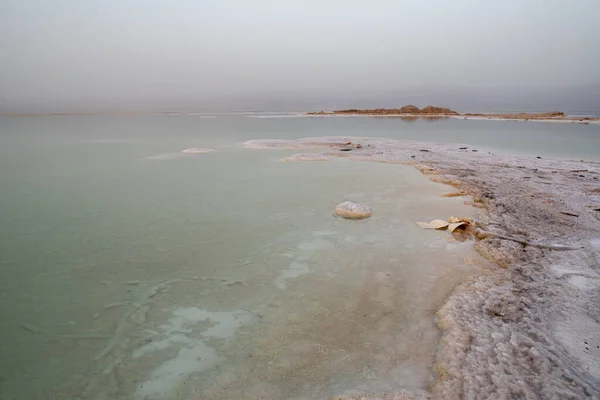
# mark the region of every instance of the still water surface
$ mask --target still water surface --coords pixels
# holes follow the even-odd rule
[[[341,135],[385,137],[414,140],[469,143],[495,151],[591,159],[599,155],[597,126],[452,120],[406,122],[396,119],[346,118],[262,118],[223,114],[214,119],[196,116],[72,117],[0,118],[0,318],[0,399],[259,399],[322,399],[351,390],[385,391],[400,387],[425,390],[434,378],[430,369],[440,335],[433,315],[458,282],[487,266],[468,242],[460,243],[444,232],[421,231],[414,222],[458,215],[476,217],[475,209],[463,205],[464,198],[440,198],[450,188],[430,182],[411,167],[344,160],[315,163],[287,163],[280,160],[291,152],[247,150],[241,144],[248,139]],[[331,208],[347,199],[371,205],[374,217],[363,221],[348,221],[333,217]],[[209,147],[217,152],[197,155],[181,154],[182,148]]]

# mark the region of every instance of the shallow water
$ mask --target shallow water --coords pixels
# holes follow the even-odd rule
[[[0,123],[0,180],[2,191],[0,239],[0,359],[0,394],[2,399],[90,399],[271,398],[314,399],[353,390],[382,391],[400,387],[424,389],[432,382],[431,365],[440,334],[433,315],[456,284],[486,265],[468,242],[460,243],[445,232],[419,230],[415,221],[475,215],[475,209],[463,205],[464,198],[440,198],[452,189],[426,180],[413,167],[342,160],[313,163],[287,163],[280,160],[294,152],[244,150],[242,140],[342,134],[382,136],[381,119],[347,123],[351,119],[265,119],[223,115],[212,119],[189,116],[154,116],[150,117],[81,117],[1,118]],[[374,217],[363,221],[348,221],[332,216],[333,206],[347,199],[371,205]],[[194,147],[213,148],[215,153],[183,154],[181,150]],[[455,121],[467,125],[474,121]]]

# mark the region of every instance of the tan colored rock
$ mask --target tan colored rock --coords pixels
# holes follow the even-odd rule
[[[368,218],[372,215],[372,211],[370,207],[360,204],[348,201],[340,204],[335,207],[334,212],[338,215],[344,218],[349,219],[355,219],[355,220]]]

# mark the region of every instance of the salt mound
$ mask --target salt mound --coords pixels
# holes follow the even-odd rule
[[[372,214],[371,208],[365,205],[360,204],[347,201],[340,204],[335,207],[334,212],[338,215],[344,218],[349,219],[362,219],[370,217]]]
[[[188,149],[182,150],[182,153],[191,154],[200,154],[213,152],[216,150],[204,148],[190,148]]]

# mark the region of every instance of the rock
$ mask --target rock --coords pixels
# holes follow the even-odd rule
[[[403,107],[398,110],[400,114],[418,114],[421,110],[417,107],[413,105],[408,105]]]
[[[412,115],[426,114],[433,115],[458,115],[457,112],[447,108],[428,106],[423,109],[420,109],[413,105],[406,105],[406,106],[399,108],[356,109],[349,109],[332,111],[332,114],[347,114],[351,115],[356,114],[379,115],[397,115],[401,114]],[[311,115],[317,114],[314,111]]]
[[[360,204],[348,201],[340,204],[335,207],[334,212],[338,215],[344,218],[349,219],[364,219],[369,217],[373,214],[371,208],[365,205]]]
[[[455,111],[448,108],[438,107],[432,106],[428,106],[420,110],[419,114],[426,114],[447,115],[457,115],[459,114]]]

